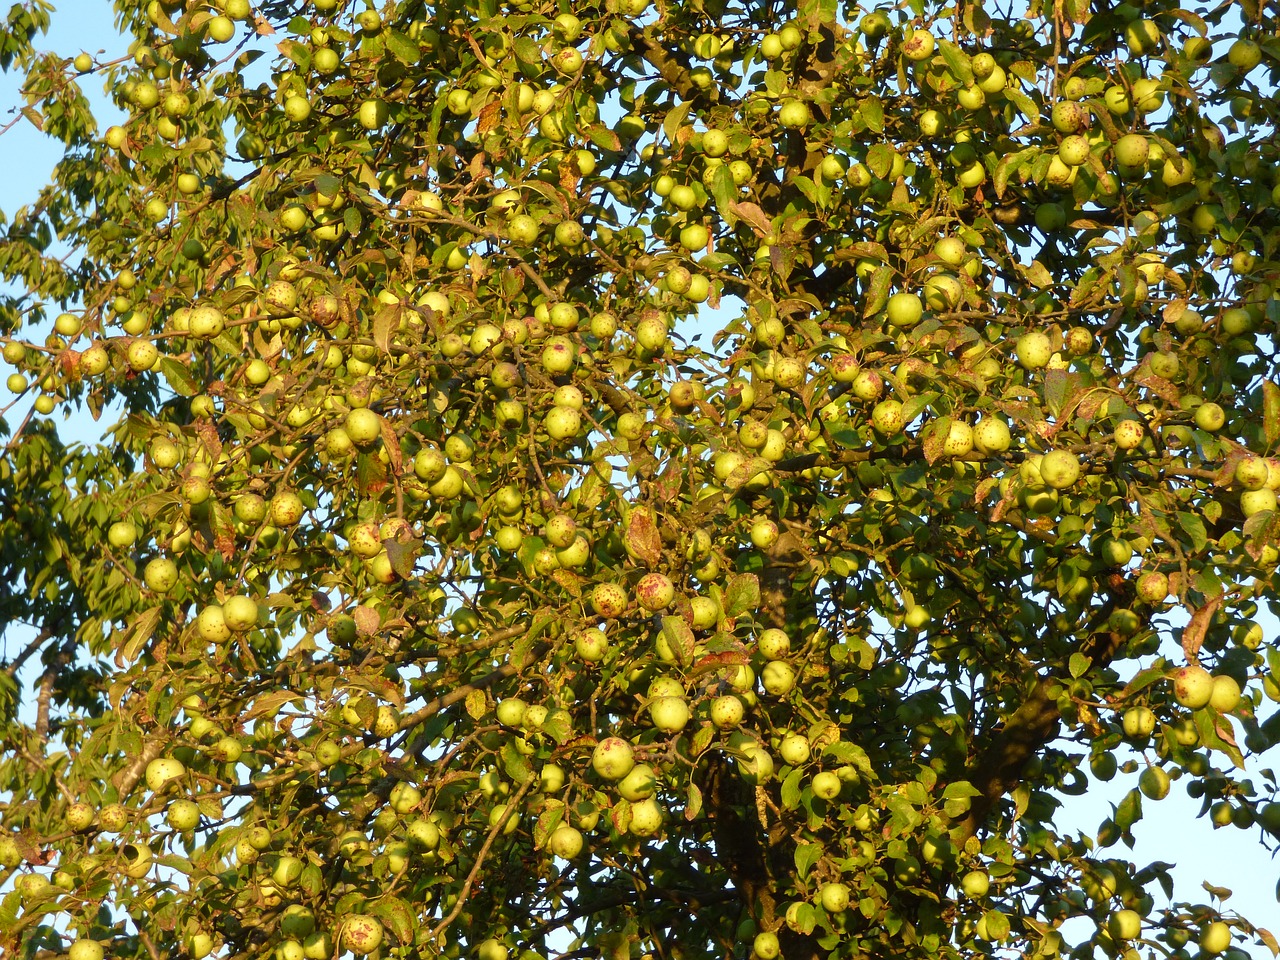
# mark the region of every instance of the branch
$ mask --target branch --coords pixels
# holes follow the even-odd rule
[[[11,677],[15,676],[25,662],[47,642],[53,634],[47,627],[41,629],[37,635],[18,655],[14,660],[5,667],[5,672]]]
[[[504,814],[490,829],[473,865],[451,910],[431,932],[430,939],[435,941],[460,914],[469,896],[475,881],[497,836],[501,833],[509,820],[515,813],[520,802],[536,781],[536,777],[530,776],[520,788],[516,795],[506,806]]]
[[[958,827],[964,840],[976,834],[997,802],[1020,783],[1026,763],[1042,748],[1059,734],[1061,717],[1055,697],[1050,696],[1050,690],[1061,684],[1057,677],[1050,675],[1039,678],[1025,700],[992,737],[986,749],[970,769],[969,780],[980,793],[974,800],[967,816]],[[1114,633],[1097,633],[1084,642],[1079,652],[1090,659],[1094,670],[1107,666],[1124,643],[1124,637]],[[1105,620],[1114,604],[1103,604],[1095,616],[1096,622]]]

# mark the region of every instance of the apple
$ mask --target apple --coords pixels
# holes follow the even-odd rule
[[[199,824],[200,812],[198,805],[193,801],[186,799],[178,799],[171,803],[166,813],[166,820],[173,829],[182,832],[192,830]]]
[[[781,126],[787,129],[801,130],[808,126],[812,119],[812,115],[808,104],[801,100],[792,98],[783,101],[778,114],[778,120]]]
[[[186,771],[181,761],[171,757],[161,757],[149,762],[145,770],[145,780],[149,789],[157,793],[165,784],[174,779],[182,777]]]
[[[1235,709],[1239,705],[1242,695],[1241,687],[1232,677],[1225,675],[1214,676],[1209,705],[1212,709],[1220,713],[1227,713]]]
[[[778,697],[784,696],[794,688],[796,683],[796,671],[789,663],[779,660],[770,660],[766,664],[761,674],[761,682],[764,688],[771,696]]]
[[[1151,604],[1162,603],[1169,595],[1169,581],[1166,575],[1158,571],[1146,571],[1138,578],[1136,589],[1138,597],[1145,602]]]
[[[872,425],[877,432],[886,436],[892,436],[902,430],[905,424],[902,404],[894,399],[885,399],[876,404],[872,412]]]
[[[718,728],[724,730],[733,729],[739,726],[745,717],[745,706],[741,697],[734,694],[718,696],[712,700],[709,713],[711,721]]]
[[[625,799],[634,803],[653,795],[657,787],[656,775],[652,767],[647,764],[641,763],[635,765],[618,783],[618,792]]]
[[[1142,923],[1142,917],[1137,911],[1130,909],[1122,909],[1111,914],[1107,921],[1107,930],[1115,940],[1135,940],[1141,935]]]
[[[1040,473],[1046,485],[1054,489],[1061,490],[1068,489],[1076,483],[1081,473],[1081,466],[1077,457],[1069,451],[1055,450],[1045,454],[1040,466]]]
[[[1170,776],[1159,766],[1148,766],[1139,777],[1139,790],[1146,797],[1153,800],[1162,800],[1168,795],[1170,788]]]
[[[284,490],[278,492],[272,497],[269,507],[269,514],[272,524],[279,527],[294,526],[301,518],[305,509],[300,497],[292,491]]]
[[[1175,698],[1179,704],[1190,709],[1198,709],[1209,704],[1213,694],[1214,680],[1211,674],[1203,668],[1195,665],[1188,665],[1174,672],[1172,679]]]
[[[556,856],[566,860],[571,860],[580,855],[584,847],[584,838],[582,833],[577,829],[567,824],[562,823],[555,828],[548,837],[547,845],[549,850]]]
[[[638,604],[647,610],[656,612],[667,608],[674,601],[674,586],[669,578],[659,573],[650,573],[641,578],[635,588],[635,594]]]
[[[850,901],[850,891],[848,886],[839,882],[831,882],[822,884],[818,892],[818,899],[823,909],[829,913],[842,913],[848,908]]]
[[[796,767],[807,763],[811,755],[811,748],[807,738],[801,734],[793,734],[783,738],[779,745],[779,754],[785,763],[791,766]]]
[[[1150,153],[1150,143],[1144,135],[1136,133],[1121,136],[1113,146],[1113,153],[1117,163],[1127,167],[1137,167],[1146,163]]]
[[[678,733],[686,727],[690,718],[690,711],[687,701],[681,696],[663,696],[655,699],[649,705],[650,716],[655,727],[665,733]]]
[[[397,813],[402,815],[407,814],[417,807],[422,798],[421,791],[415,785],[401,780],[394,785],[388,797],[388,801],[392,809]]]
[[[1202,926],[1198,942],[1201,949],[1207,956],[1215,956],[1226,951],[1231,944],[1231,929],[1225,922],[1219,920],[1211,922]]]
[[[104,947],[97,940],[83,939],[77,939],[71,945],[68,951],[68,960],[103,960],[105,953]]]
[[[591,761],[592,767],[601,778],[615,782],[622,780],[635,766],[634,749],[628,741],[618,737],[606,737],[598,743],[593,752]]]
[[[1041,369],[1047,365],[1052,355],[1052,347],[1048,336],[1042,331],[1034,330],[1020,336],[1015,343],[1015,355],[1018,362],[1023,368],[1030,371]]]
[[[977,870],[971,870],[965,874],[961,881],[960,888],[969,899],[981,899],[988,894],[990,886],[990,877],[985,871]]]
[[[921,299],[918,295],[908,292],[900,292],[891,296],[888,301],[886,312],[890,324],[899,328],[908,329],[915,326],[921,319],[923,315],[923,304]]]
[[[222,606],[223,618],[228,628],[234,632],[239,633],[245,632],[257,625],[258,621],[259,609],[257,603],[251,598],[244,596],[234,596],[227,599]]]
[[[909,34],[902,44],[902,53],[909,60],[918,62],[926,60],[933,54],[936,42],[933,36],[929,31],[922,28],[914,28]]]
[[[776,933],[769,931],[764,931],[759,933],[754,937],[752,947],[752,956],[760,960],[777,960],[781,953],[781,947],[779,939]]]
[[[1132,450],[1137,448],[1141,443],[1145,435],[1145,428],[1140,421],[1132,419],[1124,419],[1117,423],[1113,433],[1113,439],[1118,449],[1123,450]]]
[[[366,955],[376,951],[383,941],[384,931],[381,922],[373,917],[355,914],[346,917],[342,924],[338,938],[340,945],[358,955]]]
[[[1006,422],[998,417],[989,416],[981,419],[973,429],[973,443],[977,450],[986,455],[1005,452],[1011,447],[1011,435],[1010,430]]]
[[[1139,740],[1148,737],[1154,732],[1156,723],[1155,714],[1147,707],[1141,706],[1127,708],[1122,715],[1122,729],[1127,738]]]

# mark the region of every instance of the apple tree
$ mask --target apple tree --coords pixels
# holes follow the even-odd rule
[[[1149,0],[1007,4],[906,0],[892,8],[832,0],[261,0],[115,0],[124,57],[39,52],[48,3],[14,4],[0,27],[0,65],[21,79],[18,114],[66,147],[46,189],[2,221],[0,333],[8,374],[0,480],[0,798],[0,949],[20,955],[107,957],[743,958],[1233,956],[1277,941],[1213,890],[1173,888],[1169,863],[1131,860],[1144,815],[1175,788],[1203,801],[1202,817],[1276,847],[1280,799],[1264,754],[1279,736],[1280,646],[1262,630],[1280,562],[1280,181],[1276,181],[1280,36],[1274,4]],[[1062,817],[1075,796],[1114,789],[1114,814],[1086,835]],[[120,115],[97,120],[84,91],[102,84]]]

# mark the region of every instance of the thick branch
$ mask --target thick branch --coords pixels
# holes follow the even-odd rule
[[[1026,763],[1059,734],[1061,717],[1056,700],[1049,692],[1061,683],[1055,676],[1045,676],[1038,679],[1030,693],[1001,729],[992,735],[989,745],[971,768],[969,780],[980,793],[974,800],[967,816],[960,826],[964,838],[976,835],[995,805],[1021,782]],[[1107,667],[1125,640],[1120,634],[1106,632],[1093,635],[1081,647],[1080,652],[1090,659],[1094,671]],[[1098,617],[1103,618],[1110,612],[1111,604],[1105,604]]]

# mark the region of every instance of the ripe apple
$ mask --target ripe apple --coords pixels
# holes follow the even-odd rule
[[[96,818],[96,812],[90,804],[82,801],[75,801],[68,805],[64,813],[63,818],[67,829],[77,832],[85,831],[92,827]]]
[[[566,860],[571,860],[579,856],[584,847],[584,838],[582,833],[577,829],[567,824],[562,823],[553,830],[548,838],[548,847],[554,855]]]
[[[1117,448],[1121,450],[1132,450],[1140,446],[1145,434],[1145,428],[1140,421],[1132,419],[1119,420],[1114,430],[1113,439]]]
[[[1011,435],[1010,430],[1006,422],[998,417],[988,416],[980,420],[973,429],[973,442],[978,451],[986,455],[1005,452],[1011,447]]]
[[[819,902],[828,913],[842,913],[848,908],[850,901],[850,891],[847,885],[837,882],[823,884],[819,890]]]
[[[171,803],[166,813],[166,820],[172,828],[180,832],[192,830],[199,824],[200,812],[198,805],[193,801],[186,799],[178,799]]]
[[[1156,766],[1148,766],[1139,777],[1139,789],[1142,794],[1152,800],[1162,800],[1168,795],[1170,788],[1170,778],[1168,774],[1163,768]]]
[[[1042,331],[1035,330],[1024,334],[1018,338],[1015,344],[1015,355],[1018,362],[1024,369],[1031,370],[1041,369],[1047,365],[1052,355],[1051,343],[1048,336]]]
[[[599,616],[607,618],[618,618],[625,612],[628,602],[628,597],[624,588],[617,584],[611,583],[599,583],[593,589],[591,601],[593,611]]]
[[[890,324],[898,328],[909,329],[917,324],[923,316],[923,304],[921,298],[916,294],[908,292],[899,292],[889,298],[886,313]]]
[[[1190,709],[1198,709],[1210,703],[1214,688],[1214,679],[1208,671],[1198,665],[1188,665],[1174,672],[1171,678],[1174,686],[1174,696],[1179,704]]]
[[[812,115],[808,104],[801,100],[792,98],[784,101],[779,109],[778,118],[780,125],[787,129],[801,130],[808,126],[812,119]]]
[[[965,895],[971,899],[980,899],[986,896],[990,887],[990,877],[985,871],[977,870],[971,870],[965,874],[961,881],[961,888]]]
[[[712,700],[709,713],[711,721],[718,728],[724,730],[736,728],[740,725],[745,717],[745,706],[741,697],[734,694],[718,696]]]
[[[591,763],[596,773],[605,780],[616,782],[621,780],[635,767],[634,749],[628,741],[618,737],[606,737],[598,743],[593,752]]]
[[[632,802],[642,800],[652,795],[657,788],[656,774],[649,764],[640,763],[635,765],[618,783],[618,792],[625,799]]]
[[[1107,930],[1115,940],[1135,940],[1141,935],[1142,923],[1142,917],[1137,911],[1130,909],[1122,909],[1111,914],[1107,922]]]
[[[754,938],[752,946],[752,956],[760,960],[777,960],[781,953],[781,947],[777,934],[770,931],[764,931],[757,934]]]
[[[373,952],[381,945],[384,935],[382,924],[376,918],[364,915],[352,914],[343,921],[339,936],[339,944],[357,955],[365,955]]]
[[[779,754],[784,762],[793,767],[797,767],[808,762],[811,755],[811,748],[807,738],[801,734],[793,734],[783,738],[778,747]]]
[[[1214,676],[1209,705],[1212,709],[1220,713],[1227,713],[1233,710],[1238,706],[1242,696],[1241,688],[1234,678],[1226,675]]]
[[[796,671],[789,663],[779,660],[771,660],[766,663],[761,674],[761,682],[764,688],[771,696],[778,697],[784,696],[794,688],[796,683]]]
[[[170,757],[161,757],[150,761],[145,770],[145,780],[149,789],[155,792],[159,791],[168,781],[182,777],[185,772],[185,766],[177,759]]]
[[[1224,921],[1214,921],[1202,926],[1198,942],[1202,951],[1209,956],[1215,956],[1226,951],[1231,944],[1231,933],[1230,928]]]
[[[232,596],[222,606],[223,617],[226,624],[233,632],[242,633],[256,626],[258,622],[259,609],[257,603],[251,598],[244,596]]]
[[[889,398],[877,403],[872,412],[872,425],[877,432],[886,436],[891,436],[901,431],[905,424],[902,405],[899,401]]]
[[[599,662],[608,654],[609,642],[606,634],[597,628],[589,628],[578,633],[575,638],[574,644],[577,655],[583,660],[590,663]],[[621,594],[621,609],[625,609],[626,601],[625,593]],[[593,609],[596,602],[593,595]],[[604,615],[597,609],[597,614]]]
[[[1127,708],[1122,716],[1122,728],[1126,737],[1137,740],[1143,739],[1150,736],[1155,731],[1156,719],[1154,713],[1147,707],[1141,706]]]
[[[1080,477],[1081,466],[1077,457],[1069,451],[1061,450],[1055,450],[1045,454],[1040,466],[1040,473],[1046,485],[1054,489],[1062,490],[1073,486]]]
[[[105,955],[104,947],[98,941],[86,939],[76,939],[71,945],[68,951],[68,960],[102,960]]]
[[[659,730],[666,733],[678,733],[686,727],[690,718],[690,711],[687,701],[681,696],[664,696],[654,699],[649,706],[650,716],[655,727]]]

